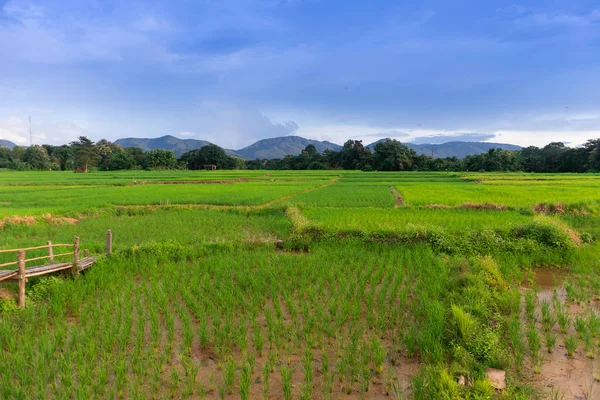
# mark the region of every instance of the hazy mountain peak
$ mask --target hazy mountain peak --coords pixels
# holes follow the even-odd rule
[[[520,146],[509,144],[485,142],[452,141],[439,144],[416,144],[408,142],[403,144],[414,151],[419,155],[433,156],[435,158],[441,158],[452,157],[463,158],[469,155],[472,155],[484,153],[493,148],[499,148],[505,150],[521,150]],[[382,139],[372,143],[367,146],[373,150],[376,144],[386,139]]]
[[[16,145],[16,144],[10,141],[6,140],[0,139],[0,146],[9,148],[10,149],[14,148]]]

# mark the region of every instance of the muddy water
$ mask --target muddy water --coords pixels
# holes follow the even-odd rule
[[[537,289],[538,293],[538,301],[552,301],[555,292],[559,299],[563,304],[566,300],[566,292],[564,286],[565,281],[569,276],[569,274],[563,270],[547,268],[535,268],[532,270],[533,276],[533,285],[526,285],[523,287],[528,288],[533,287]]]
[[[542,390],[547,393],[547,398],[553,398],[551,392],[560,393],[557,398],[570,399],[600,399],[600,385],[594,378],[594,373],[600,370],[599,356],[594,360],[588,358],[583,348],[583,341],[579,341],[577,350],[572,357],[568,357],[564,342],[565,335],[560,334],[558,326],[554,326],[553,331],[558,336],[555,348],[552,353],[545,353],[546,357],[540,374],[531,374],[532,381]],[[545,268],[533,269],[532,285],[527,285],[526,288],[535,287],[538,292],[538,304],[544,301],[552,303],[555,296],[562,304],[566,302],[567,297],[564,285],[569,276],[565,271]],[[573,317],[577,314],[587,312],[589,306],[573,304],[568,304],[567,307]],[[576,335],[575,330],[572,326],[567,335]],[[547,352],[545,345],[541,351]],[[540,333],[544,334],[539,326]]]

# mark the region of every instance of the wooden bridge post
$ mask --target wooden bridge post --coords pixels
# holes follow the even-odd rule
[[[53,249],[51,241],[47,241],[48,251],[49,257],[49,261],[50,263],[54,263],[54,260]]]
[[[87,258],[89,255],[89,251],[88,249],[84,249],[84,258]]]
[[[110,256],[112,253],[112,232],[109,228],[109,230],[107,230],[106,244],[106,251],[108,256]]]
[[[74,246],[74,260],[72,270],[73,275],[77,275],[78,273],[79,253],[80,241],[79,237],[75,237]]]
[[[18,250],[18,264],[19,276],[18,281],[19,279],[18,298],[18,306],[25,308],[25,285],[26,281],[25,264],[25,250]]]

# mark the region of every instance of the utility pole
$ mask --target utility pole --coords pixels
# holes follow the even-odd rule
[[[29,126],[30,142],[31,147],[33,144],[32,134],[31,123],[31,115],[29,115]]]

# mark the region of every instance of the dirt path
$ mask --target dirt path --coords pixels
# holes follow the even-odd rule
[[[333,178],[330,182],[316,187],[311,188],[298,192],[287,195],[273,200],[258,206],[254,206],[257,208],[264,208],[274,204],[280,201],[286,200],[293,197],[306,193],[307,193],[327,187],[333,185],[337,182],[339,178]]]
[[[395,204],[395,208],[398,208],[403,206],[404,205],[404,201],[401,194],[394,186],[390,186],[390,190],[392,194],[395,198],[396,203]]]

